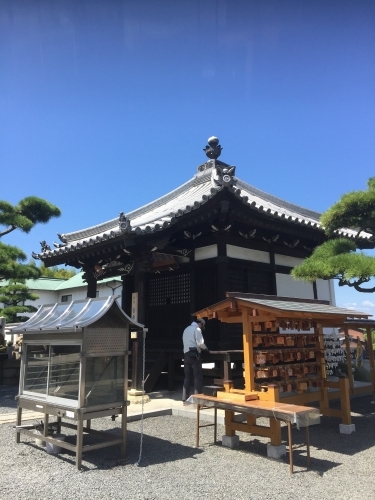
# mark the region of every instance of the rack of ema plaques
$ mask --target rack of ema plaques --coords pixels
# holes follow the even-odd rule
[[[135,322],[124,313],[113,296],[106,298],[96,298],[42,306],[31,319],[12,330],[23,335],[20,384],[19,388],[16,430],[16,442],[20,444],[21,434],[34,437],[37,443],[46,443],[46,451],[61,448],[74,452],[77,469],[81,469],[82,453],[84,452],[117,445],[121,445],[121,457],[125,454],[126,440],[127,402],[128,347],[130,330],[142,330],[144,326]],[[91,429],[91,420],[111,416],[112,420],[121,415],[121,432],[116,435]],[[32,410],[44,414],[43,422],[35,425],[22,424],[22,409]],[[61,434],[63,428],[74,430],[67,435]]]
[[[255,400],[277,402],[294,405],[304,405],[317,401],[323,415],[341,418],[340,432],[349,433],[356,429],[351,421],[349,387],[348,378],[344,375],[337,377],[328,377],[326,364],[323,328],[341,327],[348,320],[364,320],[368,315],[354,311],[335,307],[324,301],[250,294],[238,294],[233,292],[227,294],[227,299],[195,313],[199,317],[219,320],[226,323],[242,323],[242,332],[244,365],[244,389],[234,388],[232,380],[222,380],[222,390],[218,390],[216,397],[225,401],[242,402]],[[231,436],[237,430],[270,436],[272,445],[280,445],[280,435],[279,422],[273,424],[275,428],[268,431],[257,427],[254,420],[248,419],[248,424],[239,424],[233,419],[229,419],[229,413],[226,422],[226,435]],[[330,408],[330,401],[334,398],[340,400],[340,409]]]

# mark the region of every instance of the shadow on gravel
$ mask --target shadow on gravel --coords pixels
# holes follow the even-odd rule
[[[15,401],[15,396],[18,395],[18,386],[0,386],[0,407],[4,409],[9,409],[16,410],[17,406],[17,401]]]
[[[321,475],[336,467],[342,465],[342,463],[329,460],[325,460],[317,458],[313,449],[314,444],[310,441],[310,448],[311,464],[309,468],[307,465],[307,453],[305,441],[305,430],[300,431],[303,438],[298,440],[294,436],[297,431],[294,428],[293,433],[293,462],[295,467],[304,469],[299,471],[295,468],[294,473],[303,472],[306,470],[312,470],[318,474]],[[253,454],[258,456],[262,456],[270,460],[274,460],[267,457],[267,443],[261,441],[253,437],[250,441],[240,441],[239,451],[240,451],[247,455]],[[286,455],[281,459],[287,464],[289,464],[289,454],[287,450]],[[287,436],[283,436],[283,440],[287,440]]]
[[[120,445],[84,452],[82,458],[82,471],[93,470],[108,470],[117,467],[137,464],[142,467],[176,461],[189,458],[194,458],[204,451],[192,447],[171,442],[167,440],[147,435],[143,435],[142,453],[142,457],[139,465],[140,445],[140,433],[127,430],[127,445],[125,457],[121,459],[120,452]],[[62,452],[54,457],[58,461],[60,460],[72,464],[75,468],[75,453],[62,449]],[[46,453],[44,448],[38,446],[31,441],[22,440],[22,444],[35,449],[39,449],[42,453]],[[84,437],[84,445],[99,442],[98,438],[85,434]],[[120,435],[120,429],[111,429],[104,432],[114,435]],[[68,435],[64,441],[75,444],[75,435]],[[62,432],[66,433],[63,428]]]

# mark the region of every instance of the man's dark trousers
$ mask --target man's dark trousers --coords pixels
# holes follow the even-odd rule
[[[202,393],[203,389],[203,382],[202,361],[197,357],[191,356],[190,352],[184,353],[184,372],[185,376],[184,380],[183,389],[182,400],[184,401],[189,398],[191,391],[191,384],[194,379],[194,393],[197,394]]]

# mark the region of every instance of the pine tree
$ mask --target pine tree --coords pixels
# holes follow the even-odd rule
[[[27,233],[38,223],[46,223],[53,217],[58,217],[62,214],[57,207],[45,200],[33,196],[24,198],[15,206],[5,201],[0,200],[0,226],[5,226],[4,230],[0,231],[0,238],[17,229]],[[27,257],[23,251],[17,247],[5,244],[0,241],[0,279],[25,279],[29,278],[34,279],[40,277],[41,273],[38,267],[22,263],[26,261]]]
[[[6,307],[0,310],[0,314],[5,316],[9,322],[28,320],[26,316],[20,318],[17,314],[25,312],[32,312],[36,310],[33,306],[23,306],[24,300],[35,300],[39,297],[28,292],[28,288],[25,284],[25,279],[34,279],[39,278],[41,274],[41,270],[34,265],[28,264],[24,264],[27,258],[26,254],[17,247],[6,244],[0,241],[0,280],[9,280],[10,283],[0,289],[0,303],[4,303]],[[45,200],[33,196],[22,199],[18,204],[14,206],[8,202],[0,200],[0,226],[6,226],[0,233],[0,238],[17,229],[27,233],[38,223],[46,223],[53,217],[59,217],[61,214],[59,208]]]
[[[355,191],[345,194],[330,208],[321,216],[321,222],[329,239],[324,243],[316,248],[310,257],[305,259],[303,263],[293,269],[292,274],[296,279],[307,281],[314,281],[319,278],[324,279],[338,279],[339,285],[353,287],[360,292],[370,293],[375,292],[375,287],[363,287],[362,285],[369,282],[375,275],[375,258],[359,250],[363,244],[361,237],[366,236],[368,240],[366,246],[371,249],[375,248],[375,177],[368,179],[368,189],[363,191]],[[355,241],[337,237],[337,231],[344,228],[356,231],[356,237]]]
[[[4,308],[1,309],[1,313],[6,319],[8,323],[20,322],[28,320],[28,316],[21,316],[18,314],[35,312],[37,309],[33,306],[24,304],[26,300],[32,301],[37,300],[39,296],[31,293],[26,285],[24,280],[18,279],[11,279],[7,285],[0,287],[0,303],[4,303]]]

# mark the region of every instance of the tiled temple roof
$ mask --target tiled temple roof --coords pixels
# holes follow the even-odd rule
[[[228,190],[246,205],[263,214],[298,225],[317,229],[321,228],[319,220],[320,214],[285,201],[260,190],[248,184],[234,176],[235,168],[218,161],[215,156],[197,169],[198,173],[191,179],[176,189],[161,197],[131,212],[98,225],[74,232],[58,235],[63,243],[53,250],[46,245],[40,254],[34,254],[34,257],[44,259],[72,252],[123,235],[135,236],[160,231],[170,226],[180,217],[199,208],[224,189]],[[355,238],[356,232],[349,229],[342,229],[339,234],[346,237]],[[362,233],[362,237],[367,239],[366,234]]]

